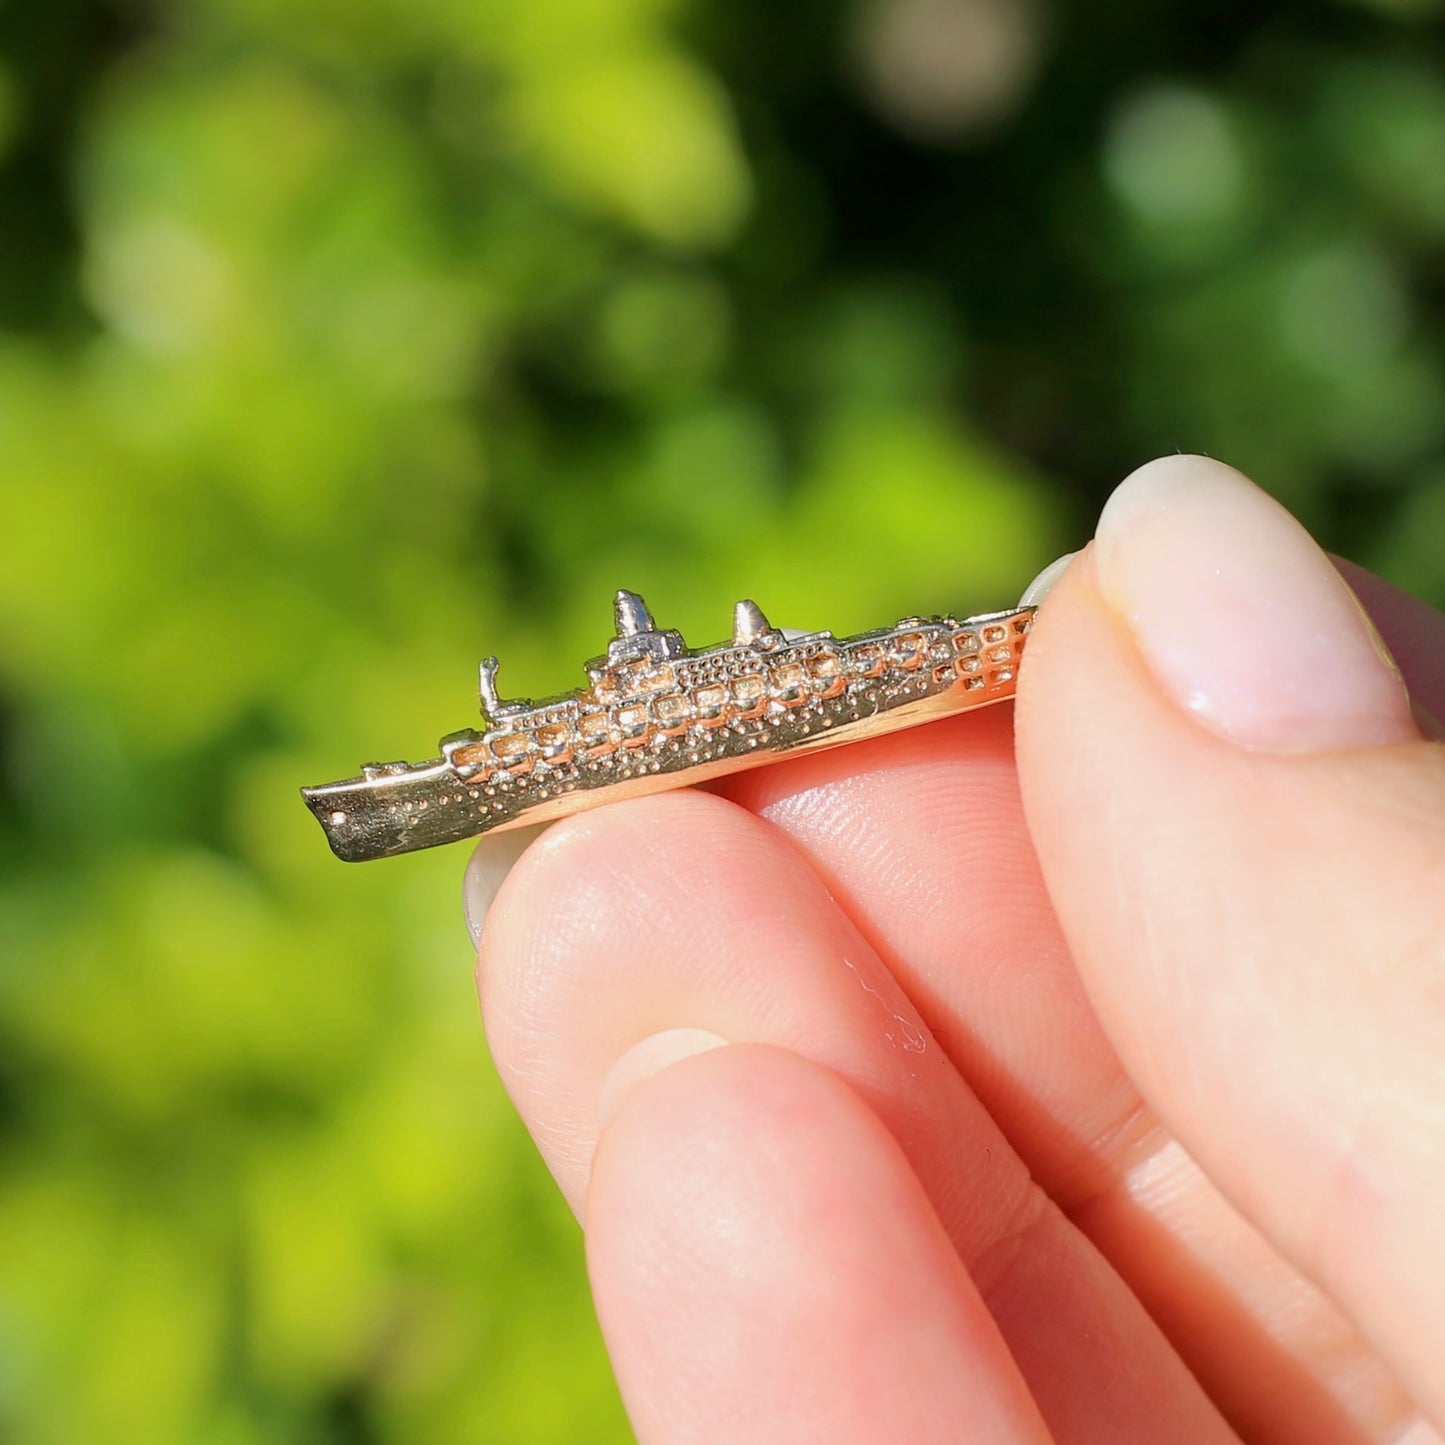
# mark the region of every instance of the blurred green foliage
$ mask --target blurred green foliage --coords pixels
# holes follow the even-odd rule
[[[464,848],[353,869],[334,863],[294,793],[377,755],[421,756],[469,715],[475,658],[498,651],[511,692],[569,687],[608,632],[610,592],[625,583],[700,641],[723,633],[731,599],[750,593],[785,623],[858,628],[904,612],[1003,606],[1036,568],[1079,539],[1106,488],[1151,453],[1206,449],[1255,472],[1334,546],[1445,602],[1445,50],[1439,0],[1252,0],[1228,7],[1008,0],[524,0],[9,0],[0,31],[0,1437],[27,1442],[600,1442],[627,1438],[584,1293],[579,1242],[485,1062],[456,895]]]

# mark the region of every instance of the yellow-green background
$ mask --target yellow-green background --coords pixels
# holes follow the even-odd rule
[[[1106,488],[1151,453],[1206,449],[1252,470],[1336,547],[1445,600],[1445,44],[1438,2],[927,0],[12,0],[0,5],[0,1439],[35,1443],[608,1442],[627,1438],[585,1297],[578,1237],[492,1077],[476,1018],[458,902],[463,846],[359,868],[335,863],[294,791],[377,758],[429,756],[438,735],[472,721],[475,659],[500,653],[504,692],[566,688],[608,635],[611,591],[627,584],[698,641],[722,635],[733,598],[753,594],[779,622],[856,629],[905,612],[1006,606],[1033,570],[1081,538]]]

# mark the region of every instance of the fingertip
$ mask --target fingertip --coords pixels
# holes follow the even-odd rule
[[[726,1040],[769,1032],[801,992],[826,987],[840,999],[839,1009],[816,1009],[795,1033],[800,1046],[827,1043],[863,1024],[862,994],[838,981],[833,959],[853,946],[844,921],[802,861],[764,822],[725,799],[685,790],[617,803],[559,822],[526,853],[507,880],[481,938],[477,980],[486,1036],[499,1074],[572,1204],[580,1210],[599,1127],[604,1083],[619,1061],[641,1041],[677,1030],[704,1030]]]
[[[773,1044],[739,1043],[693,1052],[638,1080],[597,1141],[585,1203],[588,1263],[602,1325],[624,1386],[637,1353],[667,1354],[673,1377],[710,1369],[709,1350],[697,1359],[697,1342],[638,1335],[638,1325],[670,1316],[698,1334],[735,1327],[739,1314],[759,1326],[782,1311],[815,1308],[822,1290],[835,1291],[839,1306],[860,1282],[835,1269],[818,1270],[812,1250],[827,1242],[829,1216],[870,1204],[880,1187],[892,1196],[893,1172],[867,1167],[865,1186],[853,1178],[862,1160],[881,1150],[891,1166],[897,1147],[860,1097],[834,1071]]]
[[[829,1169],[847,1167],[828,1137],[838,1124],[864,1122],[864,1129],[883,1128],[859,1096],[832,1070],[776,1045],[752,1042],[730,1044],[702,1030],[670,1030],[636,1046],[651,1058],[625,1056],[618,1064],[629,1075],[610,1109],[596,1156],[588,1205],[589,1215],[614,1196],[647,1210],[650,1202],[677,1191],[689,1195],[688,1175],[722,1173],[721,1185],[708,1185],[722,1215],[737,1211],[721,1201],[719,1186],[740,1195],[758,1182],[748,1177],[749,1161],[762,1153],[766,1165],[786,1159],[811,1180],[814,1160]],[[619,1215],[619,1224],[636,1224],[638,1214],[631,1204]]]
[[[587,1203],[587,1251],[598,1314],[639,1439],[717,1442],[793,1438],[862,1443],[898,1437],[921,1442],[956,1440],[959,1420],[968,1419],[971,1440],[1046,1441],[1038,1411],[898,1145],[863,1099],[834,1071],[780,1047],[739,1043],[674,1062],[642,1082],[602,1137]]]
[[[525,850],[545,832],[549,825],[543,824],[514,829],[482,837],[474,848],[464,872],[462,895],[464,921],[473,946],[477,949],[488,916],[505,881]]]
[[[1242,748],[1281,753],[1305,753],[1399,741],[1417,736],[1399,671],[1365,611],[1332,562],[1291,514],[1239,471],[1204,457],[1170,456],[1142,466],[1116,488],[1098,519],[1094,560],[1099,591],[1126,626],[1157,687],[1193,721]]]
[[[598,807],[549,824],[521,846],[512,860],[500,853],[504,868],[494,870],[491,857],[480,846],[473,860],[480,873],[478,900],[490,903],[480,941],[483,975],[498,971],[493,964],[542,945],[545,952],[572,951],[628,907],[637,893],[657,888],[674,872],[687,871],[691,860],[705,855],[721,879],[726,877],[732,857],[747,854],[759,823],[733,802],[698,789],[684,788]],[[499,846],[511,835],[496,839]]]

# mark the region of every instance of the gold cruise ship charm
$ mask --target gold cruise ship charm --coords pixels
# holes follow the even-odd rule
[[[811,749],[835,746],[1012,697],[1034,608],[1026,607],[964,619],[908,617],[888,628],[846,637],[774,628],[752,600],[737,602],[731,641],[693,651],[676,630],[659,630],[640,596],[620,590],[615,599],[616,634],[604,656],[586,664],[587,685],[551,699],[502,701],[496,690],[497,658],[481,663],[480,694],[486,728],[458,731],[440,740],[441,757],[422,763],[367,764],[355,778],[301,790],[338,858],[357,862],[417,850],[525,824],[544,822],[612,800],[686,785]]]

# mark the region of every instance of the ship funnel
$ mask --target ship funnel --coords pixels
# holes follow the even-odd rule
[[[615,594],[615,619],[617,636],[622,638],[635,636],[641,633],[655,631],[654,620],[643,599],[635,593],[622,589]]]
[[[479,667],[479,692],[482,710],[489,718],[500,711],[503,706],[497,690],[495,678],[499,665],[498,657],[492,656],[482,660]]]
[[[742,645],[756,642],[762,635],[770,630],[770,625],[765,615],[755,602],[749,599],[744,599],[736,603],[734,611],[733,638],[734,645]]]

